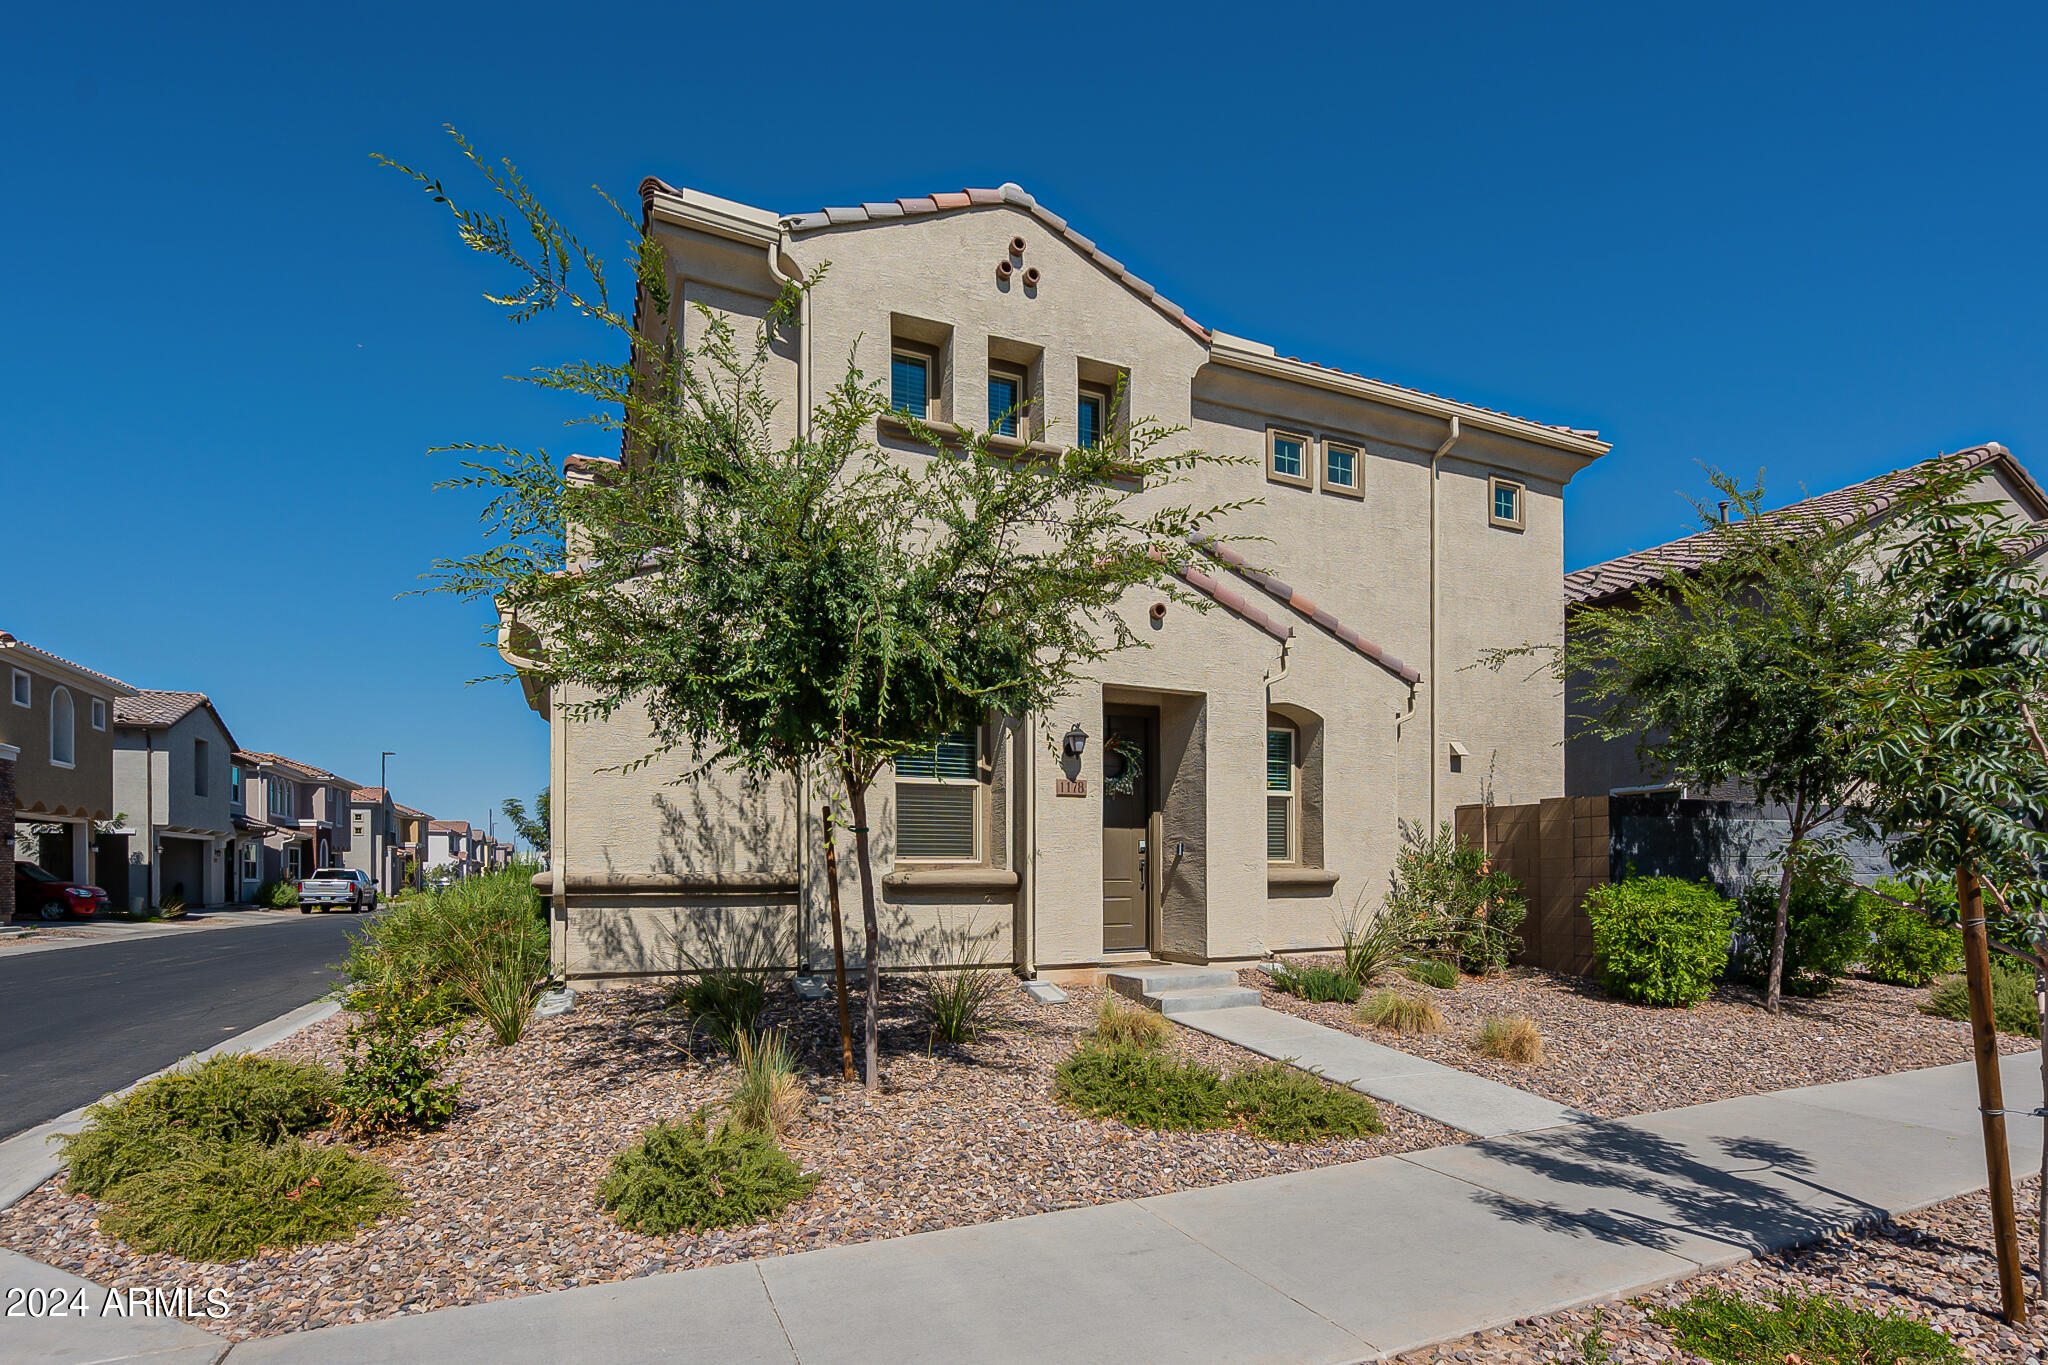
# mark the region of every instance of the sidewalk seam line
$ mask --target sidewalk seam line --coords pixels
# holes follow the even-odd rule
[[[801,1365],[801,1358],[794,1345],[793,1339],[776,1303],[771,1289],[762,1270],[762,1261],[757,1260],[754,1264],[755,1273],[764,1293],[767,1302],[788,1347],[791,1359]]]

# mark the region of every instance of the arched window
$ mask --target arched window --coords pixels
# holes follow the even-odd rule
[[[73,701],[67,689],[60,686],[52,691],[50,705],[50,761],[54,766],[75,767],[75,710]]]

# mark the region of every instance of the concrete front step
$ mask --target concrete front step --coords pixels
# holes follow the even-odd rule
[[[1104,974],[1107,982],[1114,991],[1169,1016],[1212,1010],[1256,1005],[1260,999],[1257,991],[1239,986],[1235,970],[1175,964],[1146,963],[1113,969]]]
[[[1234,986],[1226,988],[1163,991],[1144,997],[1144,1002],[1169,1018],[1207,1011],[1259,1006],[1260,996],[1256,990]]]

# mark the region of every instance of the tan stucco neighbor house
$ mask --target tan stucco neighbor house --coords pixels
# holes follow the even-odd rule
[[[0,830],[16,859],[36,863],[55,876],[87,883],[99,883],[96,828],[115,819],[112,713],[115,700],[136,695],[136,688],[29,644],[0,630],[0,682],[8,689],[0,701],[0,790],[12,799],[0,802]],[[6,869],[11,907],[12,868]]]
[[[233,817],[235,740],[207,696],[200,692],[146,690],[115,701],[114,769],[116,802],[125,823],[119,832],[127,836],[126,874],[121,885],[106,887],[115,904],[135,912],[171,899],[190,907],[216,905],[241,898],[234,883],[236,826]]]
[[[1015,444],[1076,444],[1140,416],[1187,428],[1187,446],[1243,458],[1174,493],[1194,503],[1262,499],[1231,518],[1236,551],[1193,554],[1184,581],[1215,605],[1205,612],[1135,594],[1124,612],[1146,647],[1115,654],[1046,717],[997,716],[885,771],[871,800],[888,966],[959,955],[958,938],[1027,975],[1089,972],[1131,957],[1220,964],[1331,945],[1348,905],[1376,906],[1399,842],[1398,822],[1447,819],[1460,803],[1533,801],[1564,792],[1563,716],[1554,688],[1514,670],[1466,669],[1485,648],[1560,637],[1564,485],[1610,448],[1593,433],[1516,417],[1328,368],[1203,326],[1016,185],[783,215],[650,180],[642,186],[645,220],[671,255],[676,312],[695,333],[702,304],[751,334],[787,279],[832,267],[807,298],[801,330],[771,358],[781,436],[793,436],[851,355],[940,431],[1024,405]],[[567,719],[576,697],[529,681],[529,698],[553,723],[551,892],[557,969],[586,986],[676,970],[668,936],[678,928],[704,952],[772,918],[793,920],[796,966],[830,962],[819,808],[832,792],[794,778],[757,791],[717,774],[676,786],[688,760],[613,772],[646,752],[645,724],[623,711],[606,724]],[[932,458],[885,415],[873,439],[905,462]],[[842,897],[859,923],[850,853],[841,846]],[[567,478],[595,478],[605,462],[571,457]],[[518,667],[519,623],[507,622],[500,639]]]

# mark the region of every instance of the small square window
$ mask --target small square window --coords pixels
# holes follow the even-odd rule
[[[1524,504],[1525,486],[1520,483],[1495,477],[1489,479],[1490,523],[1495,526],[1518,530],[1524,527]]]
[[[931,362],[928,356],[900,350],[892,353],[891,388],[891,406],[893,410],[923,420],[929,417]]]
[[[1335,441],[1324,441],[1324,471],[1323,486],[1325,491],[1356,496],[1358,492],[1362,451],[1357,446]]]
[[[1271,480],[1307,488],[1312,485],[1306,456],[1311,443],[1306,436],[1284,431],[1269,431],[1268,458],[1268,475]]]
[[[1077,415],[1077,446],[1082,449],[1093,449],[1106,438],[1109,408],[1108,396],[1100,391],[1083,390],[1079,395]]]
[[[12,673],[12,698],[14,705],[26,707],[31,706],[32,686],[29,674],[16,668]]]
[[[1025,384],[1022,376],[1010,371],[991,369],[988,380],[988,425],[991,433],[1014,437],[1020,435],[1021,406],[1025,395]]]
[[[107,728],[107,710],[105,701],[100,699],[92,699],[90,705],[90,724],[93,729],[103,731]]]

